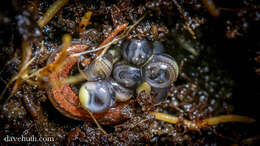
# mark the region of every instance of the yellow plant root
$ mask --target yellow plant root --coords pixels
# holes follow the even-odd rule
[[[236,115],[222,115],[205,119],[204,120],[196,121],[191,121],[183,119],[179,119],[178,117],[171,115],[163,113],[155,112],[150,112],[150,114],[154,115],[156,120],[159,120],[167,122],[172,124],[176,124],[180,122],[181,121],[183,122],[184,126],[188,127],[188,129],[193,130],[197,130],[201,128],[208,127],[206,126],[211,126],[223,123],[234,122],[246,123],[250,123],[255,122],[255,120],[249,117]]]
[[[13,82],[15,82],[12,89],[11,93],[8,97],[6,101],[8,101],[10,97],[14,96],[13,95],[18,89],[20,85],[21,84],[23,83],[28,74],[28,68],[31,63],[34,59],[35,58],[31,59],[32,51],[32,49],[29,42],[27,41],[23,41],[22,44],[22,62],[19,68],[19,71],[17,75],[13,76],[6,86],[2,92],[0,96],[0,100],[2,99],[7,89],[11,86]]]
[[[213,117],[202,120],[201,122],[197,124],[200,127],[206,127],[208,125],[215,125],[223,123],[234,122],[249,123],[255,122],[255,120],[249,117],[237,115],[222,115],[214,117]]]
[[[70,35],[69,34],[65,34],[62,39],[62,48],[60,52],[62,54],[58,56],[60,57],[54,62],[50,64],[49,64],[41,69],[37,72],[36,71],[36,75],[41,78],[42,77],[47,76],[51,74],[60,70],[65,63],[64,61],[68,55],[67,48],[70,47],[71,41],[72,39]]]
[[[40,28],[43,28],[55,15],[63,6],[67,4],[69,0],[58,0],[54,2],[48,9],[44,14],[37,22]]]

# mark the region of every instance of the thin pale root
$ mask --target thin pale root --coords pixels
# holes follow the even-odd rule
[[[69,0],[58,0],[54,2],[48,9],[44,14],[37,22],[40,28],[43,28],[55,15],[63,6],[67,4]]]
[[[249,123],[255,122],[255,120],[249,117],[237,115],[222,115],[205,119],[200,121],[192,121],[186,120],[182,120],[175,116],[163,113],[155,112],[150,112],[150,114],[154,115],[156,120],[159,120],[167,122],[172,124],[176,124],[180,122],[181,121],[183,121],[184,126],[186,126],[191,130],[195,130],[209,126],[217,125],[218,124],[232,122]]]

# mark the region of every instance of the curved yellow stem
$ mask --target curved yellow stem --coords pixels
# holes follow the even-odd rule
[[[154,115],[156,120],[159,120],[167,122],[172,124],[176,124],[181,121],[183,122],[184,126],[186,126],[191,130],[197,130],[197,129],[209,126],[211,126],[223,123],[233,122],[250,123],[254,122],[256,121],[252,118],[244,116],[236,115],[222,115],[205,119],[204,120],[196,121],[191,121],[184,119],[180,120],[178,117],[168,114],[156,112],[150,112],[151,115]]]
[[[69,0],[58,0],[54,2],[48,9],[44,14],[37,22],[40,28],[43,28],[55,15],[63,6],[67,4]]]

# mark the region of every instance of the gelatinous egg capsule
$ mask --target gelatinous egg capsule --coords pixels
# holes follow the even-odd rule
[[[84,69],[85,77],[88,81],[96,81],[106,79],[111,75],[113,68],[113,64],[119,60],[121,55],[120,56],[120,52],[118,48],[115,47],[111,49],[101,58],[97,57],[91,64]]]
[[[138,95],[142,92],[145,92],[147,94],[151,94],[152,91],[155,95],[154,103],[156,104],[162,101],[166,98],[167,98],[168,94],[169,88],[157,88],[151,87],[147,82],[143,82],[139,85],[138,86],[136,90],[137,95]]]
[[[153,49],[153,54],[158,55],[156,54],[161,54],[165,53],[165,49],[163,45],[160,41],[155,41],[152,43]]]
[[[114,80],[125,87],[133,87],[137,85],[141,82],[141,73],[140,69],[132,66],[121,63],[119,63],[115,65],[113,71],[113,76]]]
[[[115,103],[115,98],[114,100],[115,94],[113,91],[110,85],[105,81],[98,81],[96,82],[87,82],[81,86],[79,93],[79,98],[80,104],[83,108],[88,110],[93,113],[98,113],[106,111],[109,108]]]
[[[142,75],[144,80],[149,83],[152,87],[159,88],[165,88],[170,86],[170,84],[176,80],[178,76],[179,72],[178,64],[176,62],[174,58],[168,55],[163,55],[155,55],[146,63],[142,69]]]
[[[109,83],[110,83],[112,87],[114,92],[115,92],[115,99],[118,101],[123,102],[127,101],[134,96],[134,94],[132,90],[126,88],[119,84],[114,80],[111,78],[110,80],[109,78]]]
[[[140,40],[136,39],[126,40],[125,41],[122,46],[122,54],[123,58],[131,64],[138,66],[139,66],[145,63],[152,54],[152,48],[149,42],[144,38],[145,39]]]
[[[113,68],[113,64],[112,64],[111,60],[110,60],[106,57],[101,57],[103,58],[98,58],[94,60],[91,64],[84,69],[85,76],[88,81],[96,81],[108,78],[111,74]]]
[[[121,55],[120,48],[121,50],[120,46],[113,46],[113,48],[109,49],[109,50],[106,55],[109,55],[111,59],[113,64],[114,64],[121,59]]]

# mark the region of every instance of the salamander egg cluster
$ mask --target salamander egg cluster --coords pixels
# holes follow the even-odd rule
[[[89,66],[84,69],[84,73],[86,77],[87,82],[81,86],[79,93],[80,103],[82,107],[94,113],[103,112],[114,105],[115,101],[122,102],[126,101],[135,95],[135,90],[140,84],[145,85],[150,87],[153,91],[158,92],[158,96],[164,96],[167,91],[168,87],[177,79],[179,73],[179,69],[177,64],[174,58],[164,53],[164,49],[161,43],[157,41],[150,42],[144,38],[140,40],[137,39],[125,40],[122,45],[121,51],[111,49],[110,51],[101,58],[98,58],[92,62]],[[120,56],[123,58],[120,60]]]

